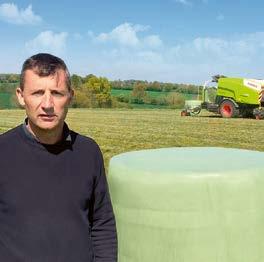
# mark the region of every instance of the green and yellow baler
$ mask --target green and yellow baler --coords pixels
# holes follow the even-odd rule
[[[213,76],[213,78],[211,81],[207,81],[204,86],[203,91],[201,107],[211,112],[221,114],[222,117],[228,118],[241,116],[243,117],[254,116],[258,119],[264,118],[264,80],[255,79],[237,78],[231,78],[223,76]],[[217,83],[215,100],[213,102],[209,100],[208,92],[212,87],[208,86],[209,82],[215,82]]]

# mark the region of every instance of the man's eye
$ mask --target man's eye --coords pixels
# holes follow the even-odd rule
[[[35,96],[39,96],[43,95],[43,91],[35,91],[37,92],[33,92],[34,97]]]
[[[64,94],[56,91],[55,91],[53,92],[52,93],[53,96],[62,97],[63,95]]]

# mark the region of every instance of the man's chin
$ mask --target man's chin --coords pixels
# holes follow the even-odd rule
[[[63,129],[64,120],[58,119],[59,118],[50,119],[46,120],[46,119],[39,118],[33,119],[35,118],[31,119],[30,118],[29,116],[29,120],[28,123],[30,128],[34,133],[34,130],[38,130],[42,131],[49,132],[57,130]]]
[[[39,129],[45,131],[50,131],[55,130],[59,128],[59,125],[58,124],[50,123],[44,123],[46,124],[42,124],[38,126]]]
[[[50,131],[55,130],[61,127],[62,129],[63,125],[64,124],[61,124],[56,121],[40,121],[34,125],[36,126],[36,127],[41,130],[46,131]]]

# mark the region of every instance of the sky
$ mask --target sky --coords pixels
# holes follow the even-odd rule
[[[20,73],[21,67],[25,59],[39,52],[48,52],[60,57],[66,62],[71,73],[83,76],[90,74],[106,77],[110,80],[125,80],[129,79],[194,84],[202,84],[216,74],[226,75],[231,77],[264,78],[264,24],[263,19],[264,1],[258,0],[232,0],[135,0],[131,1],[117,0],[100,0],[50,1],[22,0],[13,2],[0,1],[0,73]]]

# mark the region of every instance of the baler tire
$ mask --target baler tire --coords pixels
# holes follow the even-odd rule
[[[219,109],[220,113],[223,118],[230,118],[237,117],[239,114],[239,109],[237,109],[235,104],[230,100],[223,100],[220,105]]]
[[[259,114],[255,116],[255,119],[258,120],[262,120],[263,119]]]
[[[187,112],[188,111],[185,110],[181,111],[181,116],[187,116]]]

